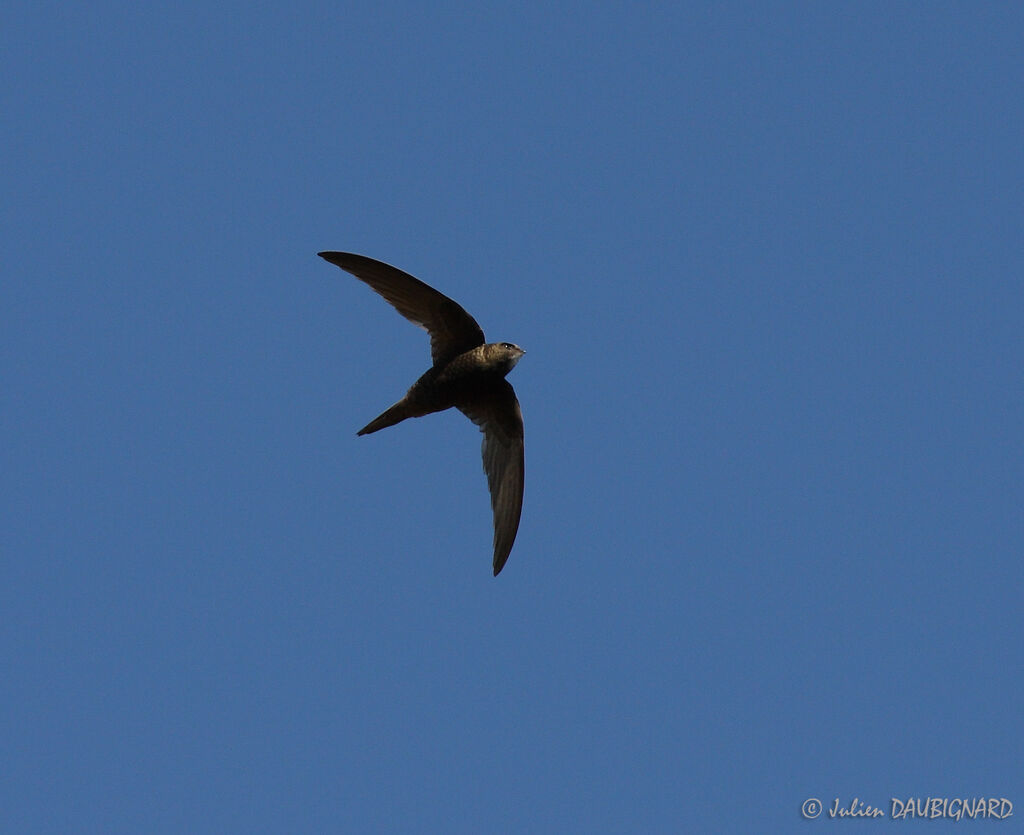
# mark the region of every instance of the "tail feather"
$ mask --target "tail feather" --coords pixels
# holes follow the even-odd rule
[[[356,434],[360,436],[372,433],[384,428],[394,425],[413,415],[404,400],[402,400],[393,405],[380,415],[374,419]]]

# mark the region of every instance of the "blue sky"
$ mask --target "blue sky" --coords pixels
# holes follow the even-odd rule
[[[1008,797],[1022,815],[1022,528],[1024,191],[1024,13],[1015,3],[525,4],[299,3],[10,4],[2,24],[2,432],[0,814],[9,832],[820,832],[840,822],[800,818],[806,798],[889,807],[890,797]],[[518,541],[500,578],[490,576],[491,518],[475,426],[451,411],[358,439],[354,432],[399,397],[429,363],[428,339],[360,283],[315,256],[324,248],[359,252],[406,269],[464,304],[491,339],[518,342],[528,353],[511,375],[526,418],[526,500]],[[930,821],[929,833],[980,824]],[[841,824],[875,832],[878,820]]]

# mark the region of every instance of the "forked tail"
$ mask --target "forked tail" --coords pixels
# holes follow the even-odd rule
[[[356,433],[360,436],[372,433],[396,424],[407,418],[413,416],[405,402],[402,400],[393,405]]]

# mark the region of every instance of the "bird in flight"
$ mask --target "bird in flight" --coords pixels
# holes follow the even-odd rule
[[[433,364],[412,386],[400,400],[356,433],[367,435],[405,420],[456,407],[479,427],[483,433],[482,458],[490,492],[494,527],[493,552],[493,572],[496,577],[505,565],[514,542],[521,515],[524,480],[524,439],[522,413],[512,385],[504,378],[526,352],[510,342],[486,343],[483,331],[471,315],[456,302],[412,276],[392,266],[361,255],[326,251],[317,254],[366,283],[407,319],[429,331]]]

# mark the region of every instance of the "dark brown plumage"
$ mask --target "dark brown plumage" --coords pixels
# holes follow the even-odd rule
[[[406,318],[429,331],[433,366],[415,382],[404,397],[360,430],[359,435],[369,434],[407,419],[455,407],[472,420],[483,432],[482,458],[489,485],[494,521],[493,575],[500,573],[513,546],[521,515],[524,479],[523,417],[513,387],[504,378],[525,352],[512,343],[486,343],[480,326],[460,305],[407,273],[376,260],[350,253],[320,252],[319,256],[357,277],[381,295]]]

